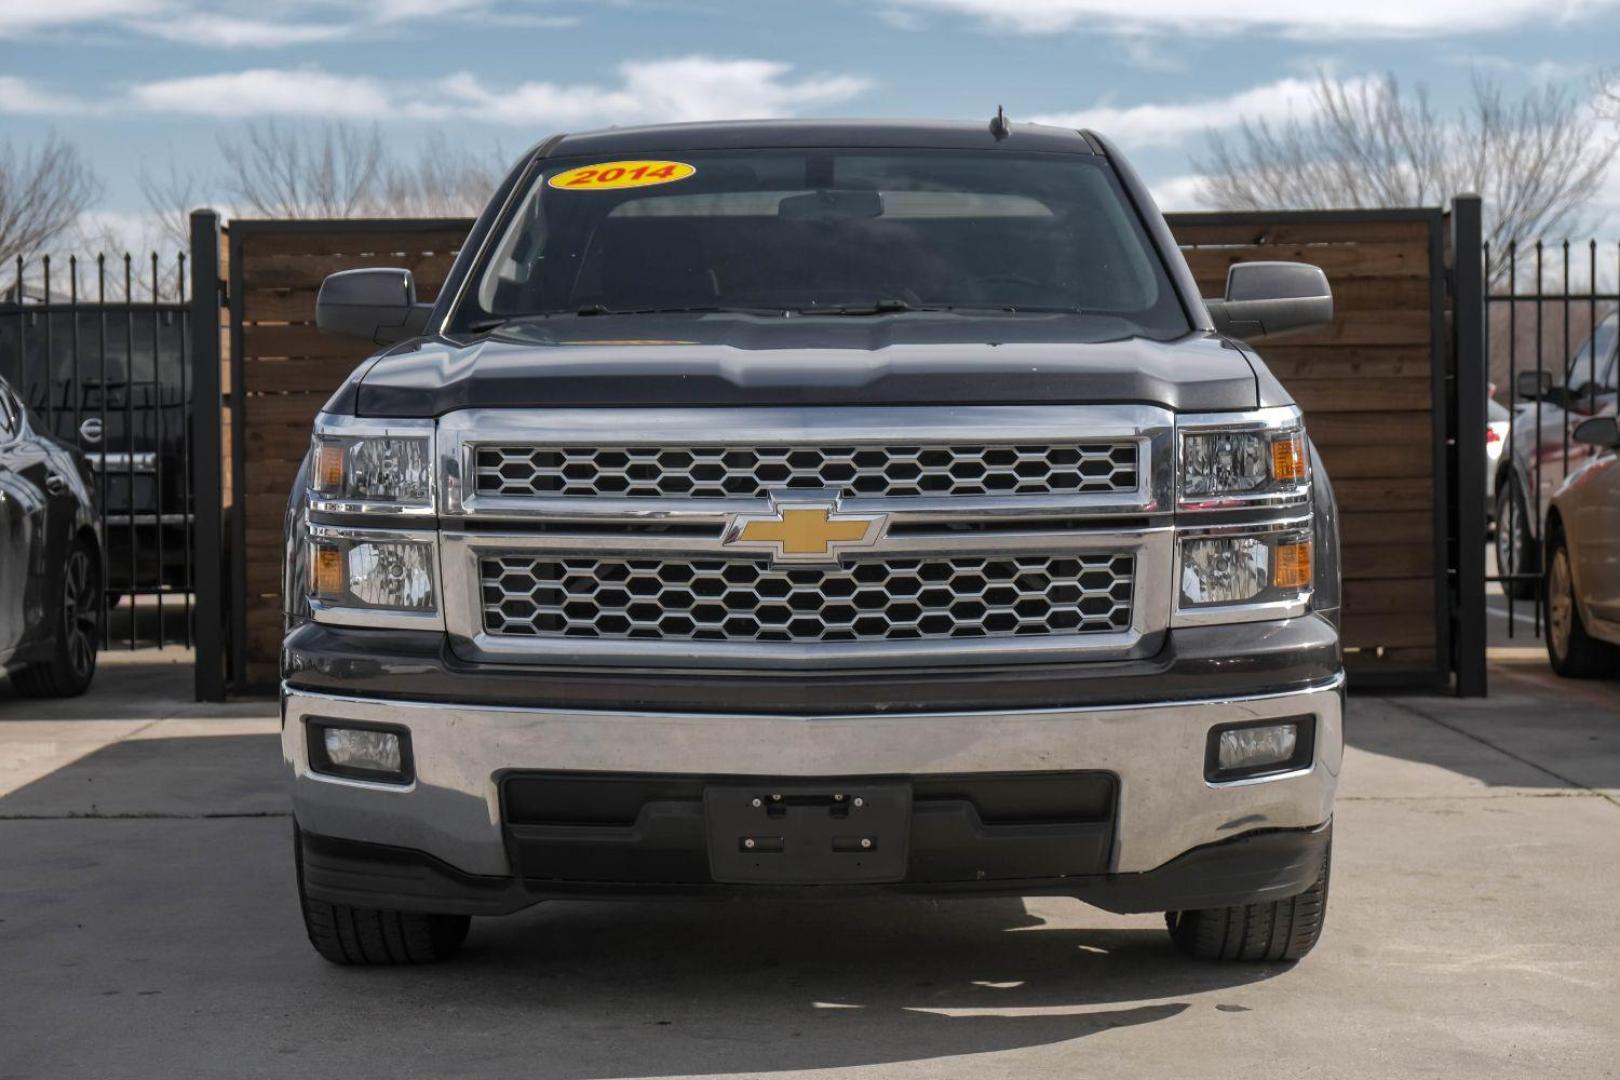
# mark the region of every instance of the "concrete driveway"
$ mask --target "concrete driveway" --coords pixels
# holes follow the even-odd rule
[[[307,947],[296,911],[274,705],[193,706],[183,653],[110,660],[91,697],[45,706],[0,695],[0,1077],[652,1077],[830,1073],[920,1077],[1400,1077],[1615,1076],[1620,1062],[1620,683],[1569,684],[1541,675],[1531,657],[1503,657],[1489,702],[1426,698],[1353,698],[1328,927],[1317,950],[1300,965],[1206,966],[1176,957],[1157,916],[1114,917],[1066,900],[780,904],[547,904],[507,920],[476,920],[465,956],[445,967],[351,971],[326,965]]]

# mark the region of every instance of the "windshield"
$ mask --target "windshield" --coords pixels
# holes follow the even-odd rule
[[[1596,330],[1572,357],[1567,373],[1566,386],[1573,394],[1613,393],[1617,388],[1617,374],[1617,341],[1620,337],[1620,316],[1612,314],[1600,322]]]
[[[682,310],[854,315],[937,309],[1010,312],[1072,312],[1120,320],[1120,336],[1176,337],[1191,330],[1162,264],[1108,166],[1082,155],[918,151],[803,149],[679,153],[667,160],[608,162],[562,159],[546,162],[475,276],[476,287],[456,315],[461,330],[529,316]]]

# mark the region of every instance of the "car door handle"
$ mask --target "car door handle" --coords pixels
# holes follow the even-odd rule
[[[47,478],[45,482],[45,487],[48,492],[52,494],[61,494],[66,491],[68,486],[65,480],[58,474],[52,473]]]

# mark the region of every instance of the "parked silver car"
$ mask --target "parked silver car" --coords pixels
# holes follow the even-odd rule
[[[1568,477],[1551,500],[1546,526],[1545,590],[1546,644],[1553,669],[1565,677],[1620,676],[1620,422],[1613,416],[1600,416],[1584,421],[1572,431],[1572,440],[1591,450],[1583,464]]]
[[[1508,451],[1496,457],[1494,489],[1497,563],[1500,573],[1530,575],[1505,584],[1503,589],[1520,600],[1533,597],[1536,577],[1546,565],[1540,558],[1544,535],[1541,529],[1550,498],[1563,482],[1592,455],[1594,449],[1566,436],[1587,416],[1614,416],[1620,385],[1620,313],[1607,315],[1570,359],[1560,382],[1547,368],[1519,371],[1515,383],[1518,405],[1506,440]]]

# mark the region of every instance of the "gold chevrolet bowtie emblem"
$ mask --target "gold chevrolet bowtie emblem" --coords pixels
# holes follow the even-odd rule
[[[762,515],[737,515],[726,531],[724,542],[729,546],[770,548],[774,558],[780,561],[825,562],[832,560],[841,548],[866,545],[876,542],[885,515],[840,514],[832,503],[800,504],[777,502],[774,513]]]

